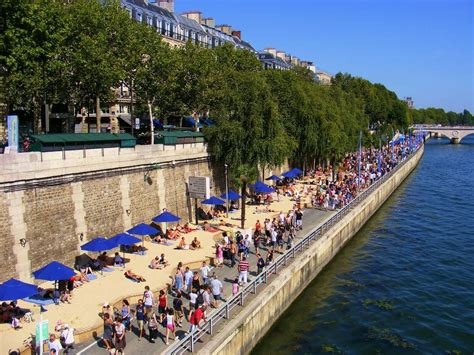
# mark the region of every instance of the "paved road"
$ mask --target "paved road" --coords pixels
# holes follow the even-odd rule
[[[126,352],[134,354],[157,354],[162,352],[166,349],[165,340],[165,329],[160,326],[158,338],[154,344],[145,339],[138,341],[137,333],[136,322],[132,320],[132,332],[136,334],[127,333],[127,343]],[[333,213],[314,209],[308,209],[304,211],[304,223],[303,230],[298,232],[296,240],[300,239],[306,235],[309,231],[320,224]],[[221,268],[213,269],[216,273],[223,284],[224,288],[224,298],[231,296],[231,289],[232,281],[238,276],[237,267],[232,268],[227,265]],[[90,355],[103,354],[107,353],[99,337],[96,341],[78,345],[72,354],[85,354]],[[256,259],[255,250],[252,245],[249,257],[250,267],[250,273],[249,280],[252,280],[252,276],[256,276]],[[185,321],[182,328],[177,328],[176,335],[181,338],[184,336],[189,324]],[[168,296],[168,305],[172,305],[173,296]],[[262,257],[266,255],[266,248],[261,248]],[[185,307],[188,307],[188,301],[184,300]],[[136,299],[131,301],[135,304]]]

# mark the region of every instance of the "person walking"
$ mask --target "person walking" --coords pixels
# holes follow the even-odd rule
[[[234,241],[230,241],[230,251],[229,249],[230,256],[230,260],[231,262],[230,267],[232,268],[234,267],[236,263],[236,259],[237,249],[236,244]]]
[[[131,331],[131,311],[130,306],[128,300],[124,299],[122,302],[122,307],[121,312],[122,318],[122,322],[127,330]]]
[[[202,264],[201,268],[200,268],[202,280],[203,280],[203,284],[207,284],[208,282],[208,276],[210,271],[211,271],[209,267],[206,263],[206,261],[203,261]]]
[[[157,338],[158,334],[158,330],[159,322],[157,318],[156,312],[153,311],[148,322],[149,336],[149,340],[151,343],[155,343],[155,339]]]
[[[192,333],[197,329],[199,329],[199,325],[201,321],[202,320],[207,321],[205,317],[205,314],[203,310],[202,306],[196,306],[195,309],[191,310],[189,316],[188,320],[189,324],[189,328],[188,333]]]
[[[143,300],[139,298],[135,311],[135,316],[137,321],[138,333],[138,341],[142,341],[141,340],[143,336],[144,327],[145,315],[145,308],[143,304]]]
[[[182,321],[184,317],[184,306],[181,292],[178,292],[177,296],[173,301],[173,306],[174,312],[176,316],[175,317],[176,325],[180,327],[182,327]]]
[[[193,274],[189,267],[186,267],[184,275],[185,291],[188,295],[190,293],[192,288]]]
[[[70,349],[74,349],[74,341],[75,343],[74,336],[74,328],[70,327],[69,326],[68,324],[64,324],[64,328],[61,334],[60,338],[61,344],[64,349],[64,354],[68,354]]]
[[[175,327],[174,312],[172,308],[168,308],[166,318],[166,345],[170,344],[169,343],[169,337],[171,333],[176,341],[178,339],[175,334]]]
[[[166,314],[167,304],[167,297],[164,290],[160,290],[159,294],[158,307],[158,312],[161,316],[161,314]]]
[[[218,302],[219,300],[226,301],[222,298],[223,286],[221,282],[214,273],[211,279],[211,289],[213,296],[214,302],[213,300],[212,306],[215,308],[219,307],[218,306]]]
[[[126,327],[125,326],[122,322],[122,320],[119,316],[116,320],[115,325],[115,345],[116,353],[120,352],[123,355],[125,354],[126,340],[125,335],[126,331]]]
[[[143,299],[145,310],[145,315],[147,319],[151,313],[154,303],[153,297],[153,293],[150,291],[150,287],[149,286],[145,286],[145,290],[143,295]]]
[[[247,282],[248,276],[249,264],[246,257],[244,256],[238,265],[239,277],[239,284],[244,284],[244,286]]]
[[[265,261],[261,255],[260,253],[258,254],[257,255],[257,274],[260,274],[263,270],[265,266]]]

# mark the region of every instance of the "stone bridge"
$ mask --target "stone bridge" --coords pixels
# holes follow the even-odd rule
[[[451,143],[456,144],[460,143],[463,138],[471,134],[474,134],[474,127],[466,126],[448,126],[426,125],[415,125],[410,128],[417,132],[428,132],[436,137],[444,136],[450,139]]]

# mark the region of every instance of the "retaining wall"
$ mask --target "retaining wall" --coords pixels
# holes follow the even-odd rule
[[[210,339],[198,353],[202,354],[210,354],[229,355],[249,353],[275,322],[305,288],[359,230],[401,184],[417,165],[423,154],[423,146],[419,151],[386,181],[317,240],[313,243],[287,267],[281,270],[278,276],[254,299]]]

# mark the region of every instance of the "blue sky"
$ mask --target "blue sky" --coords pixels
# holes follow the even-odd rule
[[[214,17],[218,24],[228,24],[242,31],[242,37],[253,44],[256,49],[274,47],[308,60],[314,61],[318,67],[331,73],[346,72],[383,84],[397,93],[399,97],[412,96],[417,107],[439,107],[460,112],[464,107],[474,113],[474,0],[258,0],[176,0],[175,11],[200,10],[207,17]]]

